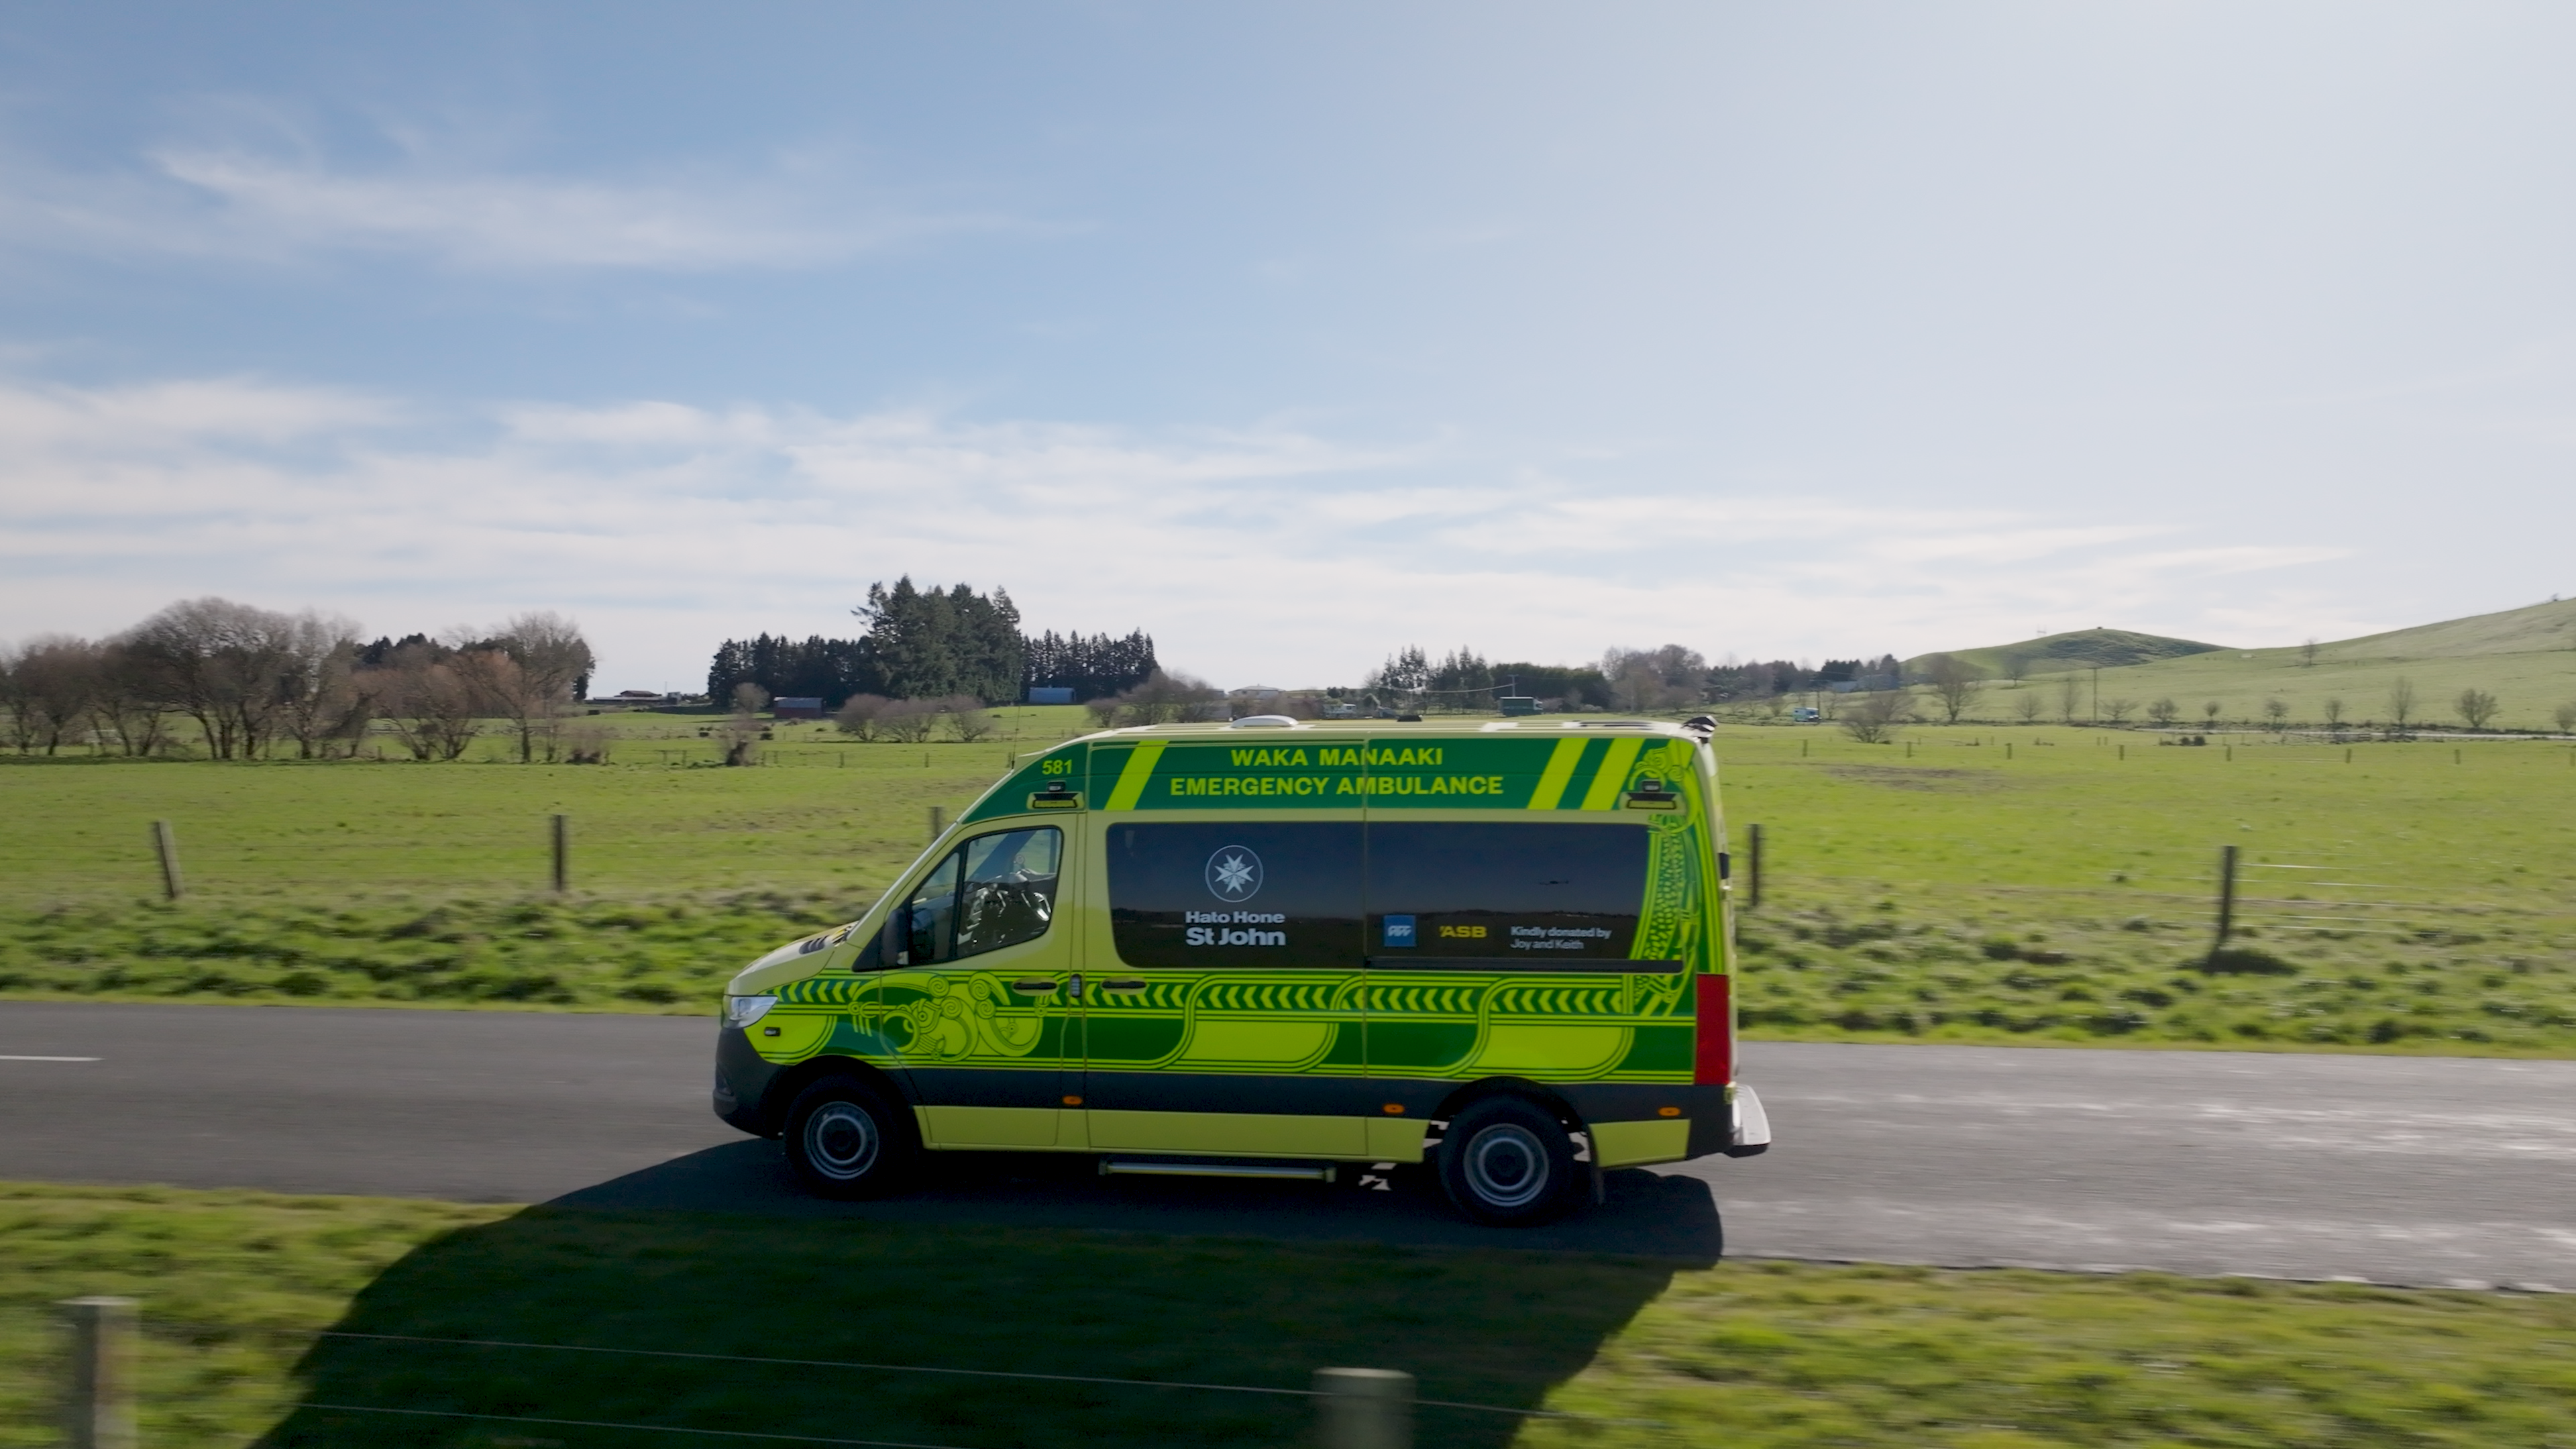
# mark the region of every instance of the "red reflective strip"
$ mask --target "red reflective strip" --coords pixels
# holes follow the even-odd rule
[[[1702,975],[1697,979],[1696,1034],[1694,1083],[1704,1085],[1726,1085],[1732,1083],[1734,1023],[1731,1000],[1731,977],[1724,975]]]

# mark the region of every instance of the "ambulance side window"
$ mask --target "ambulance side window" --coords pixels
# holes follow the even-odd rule
[[[955,956],[962,958],[1036,939],[1049,929],[1060,869],[1062,835],[1057,828],[1045,827],[985,836],[967,843],[959,853],[964,866],[955,930]]]
[[[1119,959],[1128,966],[1209,970],[1359,970],[1363,964],[1361,933],[1361,825],[1353,822],[1233,821],[1118,824],[1108,832],[1106,866],[1113,938]]]
[[[894,947],[904,965],[923,966],[964,958],[1042,937],[1050,927],[1062,853],[1062,833],[1053,826],[981,836],[953,851],[916,887],[893,926]]]
[[[899,922],[899,948],[902,963],[914,966],[931,964],[951,958],[959,855],[953,852],[916,887]]]
[[[1649,848],[1647,827],[1624,823],[1493,823],[1376,821],[1368,826],[1367,890],[1371,949],[1377,961],[1450,957],[1526,965],[1539,970],[1571,962],[1627,959],[1636,936],[1647,887]]]

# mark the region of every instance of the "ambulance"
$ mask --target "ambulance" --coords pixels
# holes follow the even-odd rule
[[[1404,1164],[1429,1172],[1461,1214],[1492,1225],[1535,1224],[1599,1196],[1607,1169],[1764,1152],[1771,1132],[1755,1091],[1736,1079],[1729,873],[1709,722],[1532,717],[1453,725],[1253,718],[1093,733],[1028,758],[962,813],[860,921],[780,946],[731,979],[719,1032],[713,1107],[733,1127],[778,1141],[804,1188],[830,1198],[894,1191],[931,1152],[1079,1153],[1105,1173],[1341,1180],[1382,1188]]]

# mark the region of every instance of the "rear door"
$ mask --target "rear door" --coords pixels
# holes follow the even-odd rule
[[[1660,1076],[1689,1068],[1689,1018],[1675,1015],[1686,976],[1680,945],[1660,920],[1689,901],[1658,902],[1666,859],[1689,844],[1669,821],[1595,816],[1591,820],[1371,820],[1366,893],[1370,939],[1369,1058],[1372,1074],[1394,1099],[1397,1080],[1436,1085],[1499,1076],[1562,1082]]]

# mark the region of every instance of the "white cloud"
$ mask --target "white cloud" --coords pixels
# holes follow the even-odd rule
[[[425,145],[397,164],[361,170],[332,164],[307,146],[289,153],[232,146],[170,145],[122,172],[66,173],[24,154],[0,156],[0,237],[22,244],[278,262],[334,251],[406,254],[477,270],[607,269],[680,272],[821,266],[936,236],[1029,227],[1027,222],[996,213],[931,207],[897,198],[833,166],[794,161],[711,172],[701,168],[614,179],[527,174],[443,158]]]
[[[612,686],[687,684],[719,638],[762,630],[838,631],[868,581],[896,576],[1009,586],[1034,627],[1154,631],[1168,661],[1231,682],[1347,681],[1395,646],[1470,644],[1497,656],[1579,660],[1611,644],[1681,642],[1715,654],[1907,653],[2102,623],[2187,630],[2216,617],[2186,602],[2220,577],[2293,568],[2332,551],[2256,544],[2198,545],[2140,525],[2026,517],[1997,511],[1876,510],[1820,499],[1645,494],[1527,471],[1500,482],[1455,444],[1369,449],[1287,429],[1157,433],[1038,423],[970,424],[916,411],[850,415],[638,401],[604,408],[516,405],[424,444],[401,407],[378,399],[236,379],[88,392],[33,385],[0,388],[0,635],[117,628],[173,597],[211,592],[347,612],[391,632],[545,606],[578,613],[602,645]]]

